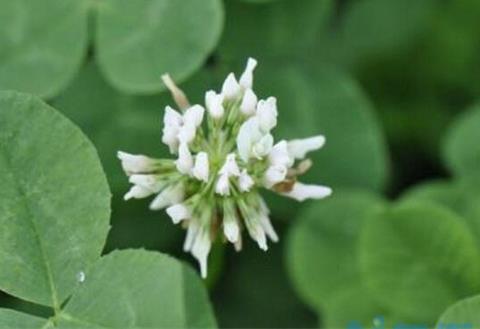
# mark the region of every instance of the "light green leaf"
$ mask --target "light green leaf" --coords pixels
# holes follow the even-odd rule
[[[351,300],[349,304],[357,304],[358,310],[370,310],[352,313],[344,312],[342,318],[332,303],[335,299],[335,305],[341,304],[345,301],[340,295],[350,294],[354,291],[364,290],[358,261],[357,244],[361,228],[368,216],[382,208],[382,201],[373,195],[363,192],[352,192],[336,191],[331,198],[316,203],[306,208],[300,213],[290,233],[287,257],[288,268],[296,288],[305,301],[315,310],[326,310],[325,319],[330,327],[343,327],[350,321],[356,320],[368,323],[377,315],[383,311],[381,307],[371,301],[367,293],[359,299]],[[353,318],[361,313],[363,318]]]
[[[76,274],[84,270],[100,256],[109,227],[110,195],[106,179],[94,148],[80,130],[67,119],[35,97],[13,92],[0,92],[0,175],[2,182],[0,193],[0,270],[0,289],[18,297],[58,309],[77,284]]]
[[[297,57],[314,44],[318,36],[323,30],[333,11],[333,0],[304,0],[300,1],[282,0],[263,4],[243,3],[239,1],[225,1],[227,16],[225,30],[219,46],[222,55],[229,61],[242,59],[252,56],[260,60],[282,56]]]
[[[476,329],[480,328],[480,296],[475,296],[460,301],[456,303],[451,306],[442,314],[437,323],[436,328],[463,328]]]
[[[217,327],[206,291],[197,275],[188,267],[172,258],[158,253],[145,251],[126,250],[114,252],[104,257],[99,261],[86,273],[85,282],[79,286],[65,308],[59,316],[59,328],[130,328],[208,328]]]
[[[87,42],[87,6],[84,1],[72,0],[44,0],[40,1],[22,0],[0,0],[0,89],[13,89],[28,92],[44,97],[49,97],[53,96],[63,89],[73,77],[79,67],[86,50]]]
[[[388,325],[392,324],[391,318],[385,319],[387,312],[371,295],[363,284],[356,284],[347,289],[341,289],[331,296],[321,313],[323,320],[323,328],[351,328],[352,324],[360,324],[361,328],[374,328],[374,322],[382,319],[383,321],[388,320]]]
[[[159,78],[164,73],[170,73],[177,82],[183,81],[200,68],[216,45],[221,33],[223,24],[223,8],[220,0],[140,0],[136,1],[124,0],[117,0],[104,3],[98,7],[97,19],[96,42],[98,61],[107,78],[114,86],[127,92],[140,93],[152,93],[165,89]]]
[[[480,274],[480,266],[478,262],[480,255],[474,238],[462,218],[447,209],[432,203],[420,202],[405,202],[371,217],[365,225],[360,242],[360,260],[366,283],[372,294],[388,308],[393,310],[401,317],[410,319],[416,323],[433,324],[436,318],[441,311],[456,300],[478,290],[478,278]]]
[[[438,204],[447,207],[461,216],[472,232],[480,246],[480,194],[470,189],[467,183],[462,180],[452,181],[447,181],[439,180],[428,182],[415,186],[409,190],[402,196],[402,200],[420,201],[423,200],[437,203]]]
[[[3,329],[36,329],[51,328],[47,327],[47,320],[19,312],[13,310],[0,308],[0,327]]]
[[[480,105],[476,105],[468,111],[461,115],[452,125],[447,134],[444,144],[443,153],[444,161],[449,168],[455,175],[460,176],[478,175],[480,171],[479,167],[480,161],[480,145],[478,142],[480,139]]]

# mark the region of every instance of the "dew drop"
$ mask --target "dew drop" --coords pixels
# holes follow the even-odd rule
[[[81,272],[77,273],[76,277],[78,282],[81,283],[83,283],[85,281],[86,277],[84,272],[83,271],[79,271]]]

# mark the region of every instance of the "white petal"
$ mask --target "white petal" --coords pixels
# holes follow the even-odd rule
[[[263,184],[264,182],[265,187],[270,188],[276,184],[277,184],[285,180],[287,173],[287,169],[285,166],[273,165],[267,169],[267,170],[264,175],[264,179]]]
[[[223,205],[223,230],[224,234],[228,241],[235,244],[239,240],[240,236],[239,217],[238,219],[237,209],[234,201],[229,199],[225,199]]]
[[[274,229],[272,225],[269,217],[265,214],[260,214],[259,220],[267,236],[274,242],[278,242],[279,240],[278,236]]]
[[[205,109],[200,105],[193,105],[192,107],[188,108],[185,112],[183,116],[183,120],[184,124],[189,123],[193,124],[195,127],[199,127],[201,124],[203,120]]]
[[[244,72],[240,78],[239,82],[241,86],[245,89],[250,88],[252,88],[253,82],[253,72],[257,65],[257,61],[253,58],[249,58]]]
[[[198,225],[195,220],[191,220],[188,225],[186,237],[184,242],[183,249],[185,252],[189,252],[192,248],[199,231],[200,227]]]
[[[226,157],[225,163],[219,171],[220,174],[223,175],[232,176],[236,176],[236,177],[240,176],[240,170],[237,164],[236,159],[236,155],[233,153],[229,153]]]
[[[189,144],[194,140],[196,134],[196,130],[197,128],[192,121],[186,123],[181,127],[180,128],[178,134],[178,139],[180,143],[184,143]]]
[[[290,155],[286,141],[283,140],[274,145],[269,154],[269,160],[270,164],[275,165],[285,166],[285,167],[289,168],[293,165],[294,161],[294,158]]]
[[[223,227],[224,234],[228,241],[232,243],[236,243],[238,241],[240,233],[240,229],[237,221],[235,220],[225,220],[224,218]]]
[[[189,150],[187,145],[185,143],[181,143],[179,149],[179,156],[175,163],[178,171],[183,174],[190,174],[193,166],[193,158]]]
[[[269,154],[272,149],[274,141],[273,138],[274,137],[270,134],[265,134],[259,141],[253,145],[252,150],[252,154],[255,158],[260,159],[264,157]]]
[[[164,187],[165,183],[160,180],[159,181],[158,175],[150,175],[134,174],[129,177],[129,182],[135,185],[137,185],[141,186],[141,187],[149,190],[153,193],[157,193]]]
[[[262,138],[262,134],[260,130],[258,119],[255,117],[251,117],[241,125],[236,141],[237,147],[240,157],[244,162],[248,162],[250,158],[253,144],[257,142]]]
[[[154,193],[150,190],[140,186],[136,185],[135,185],[131,187],[131,188],[124,196],[124,200],[128,200],[133,198],[135,199],[139,199],[147,197]]]
[[[255,94],[251,89],[247,89],[244,94],[241,105],[240,104],[240,109],[243,114],[247,116],[250,116],[255,114],[257,103],[258,100],[256,95]]]
[[[182,115],[178,112],[169,106],[166,106],[163,120],[165,126],[175,126],[179,127],[183,122]]]
[[[222,94],[217,94],[213,91],[208,91],[205,96],[205,102],[210,115],[212,117],[215,119],[219,119],[223,117],[225,110],[223,104],[224,99],[224,95]]]
[[[208,156],[206,152],[200,152],[196,155],[195,160],[195,164],[192,171],[193,176],[199,180],[206,182],[208,182],[209,174],[209,165]]]
[[[229,176],[226,174],[221,174],[218,178],[218,179],[215,186],[215,192],[220,195],[225,196],[231,195],[230,194],[230,185]]]
[[[177,127],[165,126],[164,127],[162,131],[162,142],[168,146],[171,153],[173,154],[177,152],[178,150],[179,141],[178,136],[180,128],[181,127]]]
[[[191,213],[188,207],[181,203],[170,206],[166,210],[167,214],[169,215],[172,220],[173,223],[176,224],[183,220],[190,219],[191,217]]]
[[[241,192],[246,192],[250,191],[250,190],[254,184],[254,182],[250,175],[249,176],[246,170],[247,169],[243,169],[239,177],[239,188]]]
[[[296,182],[293,186],[292,191],[284,193],[281,194],[290,197],[298,201],[303,201],[307,199],[321,199],[330,196],[332,192],[331,188],[325,186],[317,185],[309,185],[298,182]]]
[[[155,197],[148,207],[152,210],[159,210],[164,208],[181,202],[184,198],[184,188],[182,184],[179,184],[168,187]]]
[[[256,241],[260,248],[261,249],[265,251],[268,249],[266,235],[264,230],[258,221],[257,221],[251,225],[246,225],[248,231],[252,239]]]
[[[146,173],[150,172],[155,169],[156,160],[143,155],[135,155],[120,151],[118,151],[117,156],[121,161],[122,167],[126,174],[128,175],[136,173]]]
[[[309,138],[292,140],[288,142],[288,149],[291,156],[297,159],[301,159],[305,158],[306,154],[309,152],[320,149],[325,143],[325,137],[321,135],[317,135]]]
[[[202,278],[207,278],[207,261],[208,257],[211,247],[211,241],[209,232],[208,228],[202,228],[197,235],[192,247],[191,250],[192,255],[196,258],[200,266],[200,270]]]
[[[266,100],[261,100],[258,102],[256,115],[259,121],[260,128],[263,132],[267,133],[276,126],[277,122],[277,117],[278,115],[276,103],[276,98],[270,97]]]
[[[222,87],[222,93],[224,96],[226,100],[228,100],[236,98],[240,93],[241,89],[239,84],[236,79],[234,74],[230,73],[227,77]]]

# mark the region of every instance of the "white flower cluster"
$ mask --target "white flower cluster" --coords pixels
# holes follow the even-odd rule
[[[239,250],[242,246],[241,232],[244,228],[263,250],[267,250],[267,237],[275,243],[279,239],[269,219],[269,210],[259,193],[259,188],[266,188],[300,201],[310,198],[319,199],[331,194],[331,188],[318,185],[307,185],[297,181],[297,177],[305,172],[311,165],[310,160],[303,160],[308,152],[320,149],[325,144],[325,138],[321,135],[303,139],[275,142],[271,132],[276,125],[278,115],[276,98],[272,97],[260,101],[252,89],[254,69],[258,63],[250,57],[244,72],[238,81],[232,72],[226,79],[220,93],[209,91],[205,94],[205,108],[199,104],[191,106],[183,93],[168,76],[164,76],[165,83],[172,93],[180,111],[167,106],[165,110],[162,141],[178,159],[154,159],[144,156],[118,152],[123,168],[133,185],[124,199],[141,198],[156,195],[150,205],[151,210],[165,209],[175,224],[182,223],[187,230],[184,248],[199,260],[202,277],[207,276],[207,258],[214,238],[221,229],[225,238]],[[296,160],[301,160],[296,166]]]

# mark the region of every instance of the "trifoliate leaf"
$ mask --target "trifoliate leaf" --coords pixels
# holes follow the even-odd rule
[[[52,108],[33,96],[11,92],[0,92],[0,175],[2,179],[2,188],[0,192],[0,253],[0,289],[22,299],[57,308],[71,293],[77,284],[77,274],[85,269],[100,256],[109,227],[110,205],[110,195],[107,182],[94,147],[77,127]]]
[[[109,82],[118,88],[131,93],[152,93],[165,89],[160,82],[160,75],[169,72],[177,82],[181,82],[199,69],[216,45],[221,33],[223,24],[223,8],[220,0],[142,0],[138,1],[122,0],[116,0],[104,4],[98,7],[97,19],[96,42],[98,61]]]
[[[58,328],[64,328],[165,328],[215,328],[216,324],[206,291],[197,275],[189,268],[175,259],[158,253],[146,251],[124,250],[126,251],[116,251],[104,257],[85,273],[85,280],[77,289],[71,299],[58,317]]]
[[[370,323],[374,316],[384,310],[372,300],[364,288],[358,261],[357,244],[361,229],[368,216],[382,208],[382,200],[368,193],[337,191],[332,197],[321,202],[313,204],[300,212],[289,236],[288,255],[288,268],[296,288],[305,301],[314,309],[321,311],[329,327],[345,327],[349,321],[359,321],[365,324]],[[359,299],[350,301],[350,310],[356,308],[351,304],[356,304],[358,308],[354,313],[344,312],[342,317],[331,303],[335,300],[335,305],[341,305],[346,300],[339,295],[349,295],[358,290],[365,291],[365,295]]]
[[[44,0],[40,1],[20,0],[0,0],[0,89],[12,89],[28,92],[44,97],[52,97],[64,88],[77,72],[86,50],[87,42],[87,19],[86,14],[88,7],[84,1],[70,0]]]
[[[445,181],[439,180],[424,183],[416,186],[409,190],[402,196],[402,200],[420,201],[423,200],[437,203],[438,204],[447,207],[461,216],[461,217],[469,227],[480,246],[480,194],[470,189],[463,180],[451,181]]]
[[[386,307],[395,311],[400,317],[411,319],[414,323],[433,324],[439,313],[456,300],[478,290],[478,278],[480,271],[478,260],[480,256],[474,237],[462,219],[456,214],[441,206],[423,201],[401,203],[370,218],[365,225],[360,242],[360,260],[364,276],[371,293]]]

